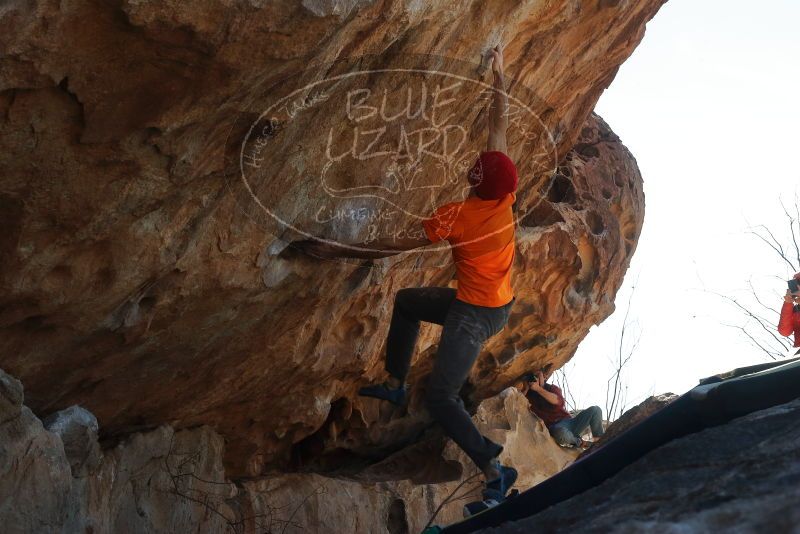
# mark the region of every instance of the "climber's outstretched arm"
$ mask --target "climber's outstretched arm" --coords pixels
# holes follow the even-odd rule
[[[503,53],[499,45],[491,50],[492,58],[493,86],[494,90],[489,115],[489,127],[488,144],[487,149],[490,151],[500,151],[507,154],[507,146],[506,133],[508,126],[508,112],[509,104],[505,86]]]
[[[347,246],[315,240],[306,240],[293,243],[293,246],[313,256],[325,259],[341,258],[378,259],[398,254],[407,251],[423,247],[432,242],[425,237],[409,237],[405,238],[384,238]]]

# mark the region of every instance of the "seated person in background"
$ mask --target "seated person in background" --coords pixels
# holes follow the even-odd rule
[[[785,296],[778,328],[780,334],[784,336],[789,336],[794,334],[794,348],[800,348],[800,273],[797,273],[789,283],[790,287]],[[800,350],[796,354],[800,355]]]
[[[546,382],[545,373],[550,374],[552,363],[535,374],[530,373],[522,377],[515,385],[529,400],[531,407],[531,411],[544,421],[551,435],[559,445],[586,448],[591,444],[580,438],[590,427],[594,438],[600,437],[604,432],[602,424],[602,409],[595,405],[579,412],[573,416],[565,410],[565,400],[559,387]]]

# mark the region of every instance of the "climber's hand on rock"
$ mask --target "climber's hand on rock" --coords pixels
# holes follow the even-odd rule
[[[345,254],[345,249],[337,245],[313,239],[294,242],[292,246],[304,253],[316,258],[325,259],[331,259],[341,257]]]
[[[503,74],[504,66],[504,62],[502,50],[499,44],[491,50],[492,64],[492,71],[496,74]]]

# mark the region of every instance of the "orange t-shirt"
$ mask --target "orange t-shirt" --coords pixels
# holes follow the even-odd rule
[[[423,221],[425,232],[431,243],[445,239],[451,244],[458,284],[456,298],[471,304],[488,307],[501,307],[512,300],[511,273],[515,252],[515,228],[512,206],[516,199],[515,194],[511,193],[498,200],[483,200],[477,197],[471,197],[462,202],[448,203],[438,208],[431,217]]]

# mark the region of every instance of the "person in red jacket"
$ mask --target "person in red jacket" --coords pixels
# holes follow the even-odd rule
[[[581,437],[587,430],[591,430],[593,438],[597,438],[603,435],[604,431],[602,420],[602,409],[597,406],[592,406],[573,415],[568,412],[565,407],[565,400],[559,387],[546,381],[545,372],[549,376],[553,365],[549,365],[531,377],[526,375],[514,385],[529,399],[531,411],[541,419],[556,442],[563,447],[575,447],[586,448],[590,446],[591,442],[584,441]]]
[[[800,348],[800,291],[794,293],[788,290],[785,296],[778,328],[779,333],[784,336],[789,336],[794,334],[794,348]],[[794,274],[794,279],[800,283],[800,273]],[[800,354],[799,350],[796,354]]]

